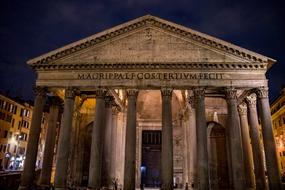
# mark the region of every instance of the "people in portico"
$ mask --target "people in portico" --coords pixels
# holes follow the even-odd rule
[[[19,189],[29,189],[33,183],[38,140],[40,132],[40,123],[47,92],[51,93],[63,102],[63,110],[58,142],[55,142],[55,123],[58,119],[58,100],[51,104],[44,162],[39,184],[43,188],[53,183],[56,190],[66,190],[70,181],[78,187],[85,186],[89,189],[114,188],[113,180],[125,190],[132,190],[144,184],[148,187],[153,187],[159,182],[164,190],[173,189],[175,175],[181,182],[180,186],[187,184],[184,188],[205,190],[210,189],[267,189],[276,190],[281,188],[280,177],[270,115],[268,96],[268,84],[265,73],[276,61],[267,57],[193,30],[150,15],[147,15],[27,61],[37,74],[35,105],[23,173]],[[56,159],[53,182],[51,181],[52,161]],[[260,117],[263,141],[260,140],[258,117]],[[268,182],[266,181],[265,170],[268,174]],[[54,146],[58,150],[54,156]],[[262,154],[264,146],[265,159]],[[267,163],[263,167],[263,160]],[[257,111],[256,101],[259,105]]]

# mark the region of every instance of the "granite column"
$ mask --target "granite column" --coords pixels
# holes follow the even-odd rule
[[[34,106],[31,125],[28,142],[27,146],[26,157],[24,164],[24,168],[21,176],[21,180],[19,188],[19,190],[29,190],[31,187],[33,183],[35,172],[35,167],[38,149],[38,144],[41,128],[41,124],[43,112],[44,107],[46,99],[46,91],[44,88],[40,87],[35,87],[36,97],[34,102]]]
[[[134,89],[130,89],[132,90],[127,90],[127,98],[128,102],[127,113],[126,134],[125,149],[125,157],[124,176],[124,190],[134,190],[135,188],[135,183],[136,153],[136,103],[138,92],[138,90]]]
[[[165,190],[172,190],[173,188],[173,143],[172,112],[171,105],[172,93],[172,89],[165,88],[161,90],[162,100],[162,141],[161,162],[161,175],[162,189]]]
[[[95,91],[96,99],[95,118],[92,130],[92,137],[91,148],[90,157],[89,174],[88,189],[93,190],[99,190],[101,187],[101,179],[102,157],[103,139],[103,132],[105,125],[105,100],[106,90],[104,89],[98,89]]]
[[[230,155],[231,159],[230,161],[232,170],[232,174],[233,184],[235,190],[244,190],[245,188],[245,180],[244,173],[245,175],[244,168],[243,155],[242,144],[241,131],[239,117],[237,106],[237,91],[233,88],[227,88],[225,91],[226,95],[228,111],[228,121],[227,123],[229,139],[230,151]]]
[[[206,124],[205,105],[205,89],[201,88],[198,88],[194,89],[195,106],[196,114],[196,124],[197,144],[197,165],[198,189],[203,190],[208,190],[209,186],[208,162],[207,141],[207,128]]]
[[[249,131],[247,115],[247,107],[245,103],[242,103],[242,104],[238,106],[239,116],[240,116],[241,132],[242,140],[243,152],[245,175],[246,188],[249,189],[254,189],[254,176],[253,167],[252,148],[250,142],[250,138]]]
[[[254,169],[255,179],[256,189],[266,189],[266,181],[264,165],[264,161],[260,137],[259,125],[258,120],[256,106],[256,96],[257,95],[253,94],[246,98],[246,100],[248,107],[248,118],[250,130],[249,130],[251,138],[252,149],[253,155]]]
[[[59,98],[55,97],[51,97],[50,100],[50,104],[48,120],[48,125],[46,137],[44,153],[43,158],[42,170],[40,176],[39,185],[43,187],[43,188],[51,186],[50,185],[51,175],[53,160],[54,154],[54,150],[56,134],[56,130],[59,112],[59,106],[60,102]]]
[[[55,173],[55,182],[54,180],[55,188],[57,190],[64,190],[67,188],[66,185],[67,175],[68,165],[68,161],[70,149],[70,140],[71,136],[72,122],[74,107],[75,92],[73,88],[66,88],[65,91],[64,110],[62,124],[60,129],[59,140],[58,144],[57,157]]]
[[[258,97],[259,112],[260,114],[262,130],[263,139],[266,161],[266,169],[267,167],[269,186],[270,190],[277,190],[281,189],[280,171],[279,171],[277,154],[275,142],[272,128],[272,124],[271,117],[269,101],[268,96],[268,88],[263,87],[263,88],[258,89],[257,93]]]

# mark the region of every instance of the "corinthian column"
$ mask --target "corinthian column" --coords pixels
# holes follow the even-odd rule
[[[106,96],[105,99],[105,106],[106,112],[105,117],[106,123],[104,129],[104,139],[103,150],[102,169],[102,186],[104,187],[108,187],[112,185],[111,172],[111,159],[112,153],[111,146],[112,138],[111,140],[112,130],[112,125],[113,127],[112,118],[112,107],[114,103],[114,98],[111,96]]]
[[[246,188],[249,189],[253,189],[254,187],[254,176],[253,167],[252,152],[252,148],[251,148],[249,132],[247,114],[247,108],[245,103],[244,103],[240,105],[239,104],[238,109],[240,118],[241,128],[242,142],[244,159],[245,173]]]
[[[35,170],[35,166],[38,148],[38,144],[41,128],[41,122],[43,113],[43,109],[45,104],[46,93],[45,89],[40,87],[35,87],[36,97],[34,102],[34,106],[32,118],[31,127],[29,133],[28,143],[27,145],[26,158],[24,164],[24,169],[22,173],[20,187],[19,185],[19,190],[29,190],[33,182],[34,178]]]
[[[162,189],[165,190],[172,190],[173,188],[173,141],[172,114],[171,103],[172,93],[172,89],[168,89],[166,88],[161,90],[162,100],[162,141],[161,162],[161,173]]]
[[[248,107],[248,117],[250,130],[249,130],[251,138],[252,150],[253,154],[254,168],[255,177],[256,189],[266,189],[266,182],[264,166],[264,162],[261,144],[259,128],[256,106],[256,96],[257,95],[253,94],[246,98],[246,100]]]
[[[198,189],[203,190],[208,190],[209,186],[208,164],[207,140],[207,128],[206,124],[205,107],[205,90],[202,88],[197,88],[195,89],[194,90],[195,103],[196,117],[196,124],[197,144],[197,164],[198,184]]]
[[[95,91],[96,99],[95,118],[92,131],[92,135],[91,150],[90,157],[89,174],[88,189],[92,190],[96,190],[100,189],[101,185],[101,175],[102,155],[103,137],[103,132],[105,125],[105,101],[104,99],[106,94],[106,90],[104,89],[98,89]]]
[[[131,89],[133,90],[127,90],[128,101],[127,116],[126,132],[125,151],[125,157],[124,178],[124,190],[134,190],[135,188],[135,167],[136,159],[136,99],[138,94],[138,90]]]
[[[62,125],[60,129],[59,140],[58,144],[57,157],[56,167],[55,174],[55,182],[54,180],[56,190],[65,190],[66,188],[67,171],[68,167],[68,161],[70,149],[70,143],[72,124],[72,119],[74,108],[74,104],[75,92],[73,88],[66,88],[65,90],[64,111],[63,116]]]
[[[59,98],[55,97],[51,97],[50,100],[51,104],[50,104],[48,120],[48,127],[46,137],[44,153],[42,168],[39,184],[43,187],[49,187],[50,185],[52,166],[53,162],[54,150],[55,143],[56,131],[57,124],[59,112],[59,106],[60,102]]]
[[[190,184],[188,185],[196,187],[197,185],[197,143],[196,120],[194,104],[194,98],[193,96],[189,96],[188,100],[189,106],[188,105],[189,117],[189,127],[188,125],[189,132],[187,132],[188,137],[189,141],[189,145],[190,147],[188,151],[189,159],[189,180],[188,180]]]
[[[236,90],[232,88],[227,88],[225,91],[226,95],[228,110],[228,123],[227,123],[229,139],[230,149],[232,174],[234,189],[237,190],[244,190],[245,188],[245,183],[243,157],[242,144],[241,131],[239,117],[237,107],[237,101]]]
[[[275,142],[272,129],[272,124],[270,110],[268,95],[268,88],[261,88],[257,91],[259,106],[259,111],[261,120],[262,130],[263,139],[266,161],[267,170],[268,174],[269,188],[272,190],[277,190],[281,189],[280,173],[279,169]]]

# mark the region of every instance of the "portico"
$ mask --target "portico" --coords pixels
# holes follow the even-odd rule
[[[189,188],[202,190],[227,188],[238,189],[252,189],[266,186],[264,169],[257,160],[263,160],[260,143],[264,145],[265,157],[269,189],[281,189],[280,178],[270,116],[268,97],[268,85],[265,73],[275,60],[190,29],[153,16],[147,15],[68,45],[28,61],[28,63],[38,74],[36,85],[41,90],[35,101],[35,108],[30,135],[34,140],[28,144],[27,154],[20,189],[27,189],[32,185],[36,151],[37,146],[33,144],[39,136],[39,122],[44,102],[45,92],[64,99],[64,108],[58,143],[54,184],[56,189],[66,189],[71,184],[75,186],[86,186],[90,189],[113,188],[117,185],[126,190],[132,190],[139,187],[142,182],[142,155],[143,131],[161,131],[161,142],[151,135],[149,140],[143,142],[160,142],[161,149],[151,149],[160,152],[154,159],[161,159],[158,173],[160,186],[165,190],[170,190],[175,186],[184,187],[187,183]],[[259,139],[256,107],[249,103],[249,98],[256,95],[259,103],[263,143]],[[246,113],[241,114],[238,109],[241,104],[248,107],[249,119]],[[227,156],[222,161],[215,157],[220,149]],[[226,187],[222,187],[219,178],[228,182]],[[209,133],[209,123],[214,123],[213,132]],[[213,138],[220,138],[219,131],[223,132],[223,140],[213,140]],[[222,163],[226,163],[226,169],[218,170]],[[226,173],[216,173],[219,171],[226,171]],[[51,175],[49,171],[43,175]],[[41,176],[47,179],[51,176]],[[214,147],[224,147],[219,149]]]

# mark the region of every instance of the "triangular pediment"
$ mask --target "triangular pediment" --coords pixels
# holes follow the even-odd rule
[[[28,64],[69,64],[73,63],[77,64],[84,63],[119,63],[124,62],[128,63],[151,62],[162,62],[166,63],[177,62],[256,62],[272,64],[275,60],[269,58],[218,39],[212,37],[182,26],[169,22],[153,16],[147,15],[97,34],[58,49],[28,61]]]

